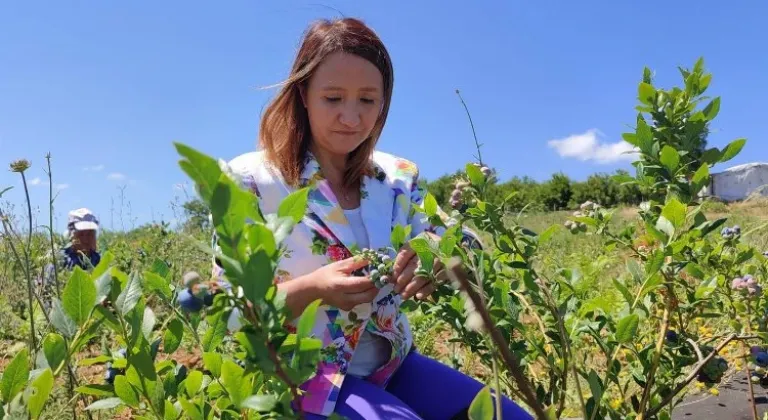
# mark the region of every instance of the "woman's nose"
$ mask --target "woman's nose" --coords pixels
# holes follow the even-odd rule
[[[345,105],[341,110],[339,117],[339,121],[344,125],[351,128],[356,127],[361,122],[360,113],[356,106],[352,105]]]

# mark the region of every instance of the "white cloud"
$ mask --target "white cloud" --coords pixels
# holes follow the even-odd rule
[[[36,186],[43,185],[41,178],[37,177],[34,178],[28,181],[28,185],[32,186]]]
[[[71,186],[70,185],[65,183],[63,184],[54,184],[54,188],[57,190],[62,190],[67,189]]]
[[[126,178],[126,176],[124,174],[116,172],[112,172],[114,173],[110,173],[107,177],[108,180],[118,181],[125,180]]]
[[[106,167],[102,164],[98,164],[100,165],[90,166],[88,166],[83,168],[83,171],[90,172],[97,172],[101,171]]]
[[[548,141],[548,146],[556,151],[562,158],[574,158],[584,161],[593,161],[603,164],[612,163],[620,161],[633,161],[637,159],[637,148],[622,140],[612,143],[604,142],[598,138],[602,133],[596,129],[591,129],[581,134],[575,134],[562,139],[554,139]]]

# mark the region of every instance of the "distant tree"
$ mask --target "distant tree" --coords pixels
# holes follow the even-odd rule
[[[208,208],[204,202],[198,198],[195,198],[184,203],[183,207],[186,219],[184,226],[185,229],[190,229],[202,231],[210,229],[210,226],[208,216],[210,212]]]

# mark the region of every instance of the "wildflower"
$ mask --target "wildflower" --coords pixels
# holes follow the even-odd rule
[[[708,391],[714,396],[718,396],[719,394],[719,390],[716,388],[712,388]]]
[[[611,408],[615,410],[618,410],[621,406],[622,402],[621,399],[617,398],[614,398],[610,403]]]
[[[22,159],[14,161],[10,164],[10,171],[18,173],[22,173],[29,169],[31,165],[29,161],[25,159]]]

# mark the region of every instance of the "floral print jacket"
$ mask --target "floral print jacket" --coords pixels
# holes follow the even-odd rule
[[[315,375],[301,387],[306,391],[302,401],[302,409],[307,412],[327,416],[333,412],[350,361],[355,351],[359,337],[365,330],[388,339],[392,346],[391,360],[365,379],[382,387],[386,385],[411,349],[413,341],[406,315],[400,311],[401,297],[394,294],[392,284],[381,289],[372,303],[360,305],[349,312],[326,305],[319,307],[312,334],[323,341],[322,356]],[[349,250],[355,243],[355,237],[342,209],[322,174],[315,158],[308,153],[302,179],[302,186],[311,186],[306,215],[284,242],[287,250],[278,265],[278,283],[307,274],[333,261],[337,261],[352,256]],[[419,184],[418,168],[410,161],[379,151],[373,153],[373,176],[364,177],[361,188],[361,213],[370,240],[369,247],[376,249],[390,246],[391,231],[397,225],[411,225],[411,237],[426,231],[441,233],[427,221],[423,213],[416,212],[412,209],[423,204],[424,189]],[[266,162],[263,152],[255,151],[237,157],[228,163],[230,172],[246,188],[259,197],[259,204],[263,213],[276,213],[280,203],[293,189],[284,182],[278,172]],[[222,274],[214,263],[214,274]]]

